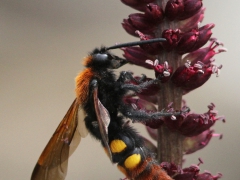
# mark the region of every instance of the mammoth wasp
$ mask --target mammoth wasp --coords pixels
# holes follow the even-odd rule
[[[144,145],[143,140],[136,132],[133,128],[127,124],[124,118],[134,119],[141,121],[145,121],[163,116],[179,115],[182,112],[176,112],[172,113],[162,112],[148,113],[144,111],[139,111],[123,102],[123,98],[129,91],[138,92],[147,87],[155,82],[155,80],[141,82],[136,85],[124,82],[130,79],[135,79],[130,72],[122,71],[117,79],[112,69],[116,69],[127,63],[127,60],[112,54],[108,50],[124,47],[166,41],[162,38],[158,38],[148,40],[121,44],[115,45],[109,48],[103,47],[93,50],[84,60],[85,69],[76,77],[76,97],[69,109],[49,141],[39,158],[32,174],[31,180],[64,180],[67,173],[67,169],[68,159],[78,145],[81,138],[86,136],[89,133],[102,143],[103,147],[110,159],[112,163],[117,163],[120,171],[124,173],[127,178],[136,180],[149,179],[171,180],[170,178],[161,168],[148,149]]]

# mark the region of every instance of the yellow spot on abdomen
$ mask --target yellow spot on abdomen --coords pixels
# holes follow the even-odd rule
[[[131,169],[135,168],[141,161],[141,155],[139,154],[134,154],[130,156],[125,160],[124,164],[126,168]]]
[[[113,140],[113,142],[112,140],[110,144],[110,148],[112,152],[113,153],[119,153],[123,151],[127,146],[124,142],[125,141],[119,140]]]

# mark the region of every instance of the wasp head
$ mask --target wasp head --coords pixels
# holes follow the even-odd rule
[[[86,56],[84,63],[86,67],[90,67],[100,69],[116,69],[127,63],[127,60],[126,60],[115,55],[114,55],[107,50],[105,49],[107,48],[103,47],[99,49],[96,48],[87,58]]]

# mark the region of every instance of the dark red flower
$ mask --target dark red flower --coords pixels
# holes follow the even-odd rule
[[[153,60],[155,59],[154,56],[148,54],[143,50],[139,47],[128,47],[126,48],[122,48],[122,49],[124,52],[123,56],[131,63],[144,67],[150,69],[152,69],[152,66],[144,62],[148,59]]]
[[[179,26],[178,28],[183,32],[187,32],[198,27],[200,22],[202,22],[203,18],[204,18],[204,14],[205,8],[200,8],[202,9],[197,12],[199,13],[197,13],[193,16],[187,19],[180,21],[179,22]]]
[[[156,4],[152,3],[151,3],[146,6],[145,15],[148,19],[154,23],[158,23],[162,22],[163,18],[164,18],[163,13],[163,11],[161,7]]]
[[[194,51],[198,49],[208,42],[207,41],[210,39],[210,38],[212,34],[211,30],[214,26],[214,24],[208,24],[200,28],[193,29],[190,31],[185,33],[181,33],[181,37],[176,47],[177,52],[180,54],[182,54]]]
[[[175,19],[179,20],[183,20],[189,18],[193,16],[201,9],[202,5],[202,1],[200,0],[169,0],[166,5],[165,9],[165,13],[166,17],[170,20],[175,20]]]
[[[206,65],[200,62],[195,63],[192,67],[190,61],[188,61],[184,64],[186,65],[181,66],[176,70],[171,78],[172,82],[177,86],[182,88],[184,92],[183,93],[185,94],[201,86],[210,78],[212,74],[216,73],[218,77],[218,75],[222,66],[217,66],[214,64]]]
[[[163,47],[166,51],[170,51],[174,49],[177,46],[180,39],[180,34],[182,32],[178,29],[175,30],[171,29],[166,29],[168,30],[164,30],[162,33],[162,37],[165,38],[166,38],[167,42],[163,42]]]
[[[163,64],[159,64],[159,61],[156,59],[154,62],[150,60],[146,60],[146,63],[151,64],[155,72],[155,77],[158,79],[163,83],[167,82],[170,78],[172,74],[173,70],[174,69],[170,66],[169,66],[167,61],[166,60]]]
[[[146,44],[140,45],[140,46],[145,52],[152,55],[156,55],[162,51],[163,50],[162,46],[160,42],[156,43]],[[153,39],[154,37],[155,36],[147,35],[146,35],[141,32],[137,30],[135,33],[140,37],[140,39],[144,41],[145,40]]]
[[[221,116],[217,117],[217,111],[215,110],[215,106],[213,103],[208,106],[209,110],[205,113],[202,114],[190,113],[185,117],[183,122],[179,128],[178,131],[182,134],[189,137],[198,135],[205,131],[214,125],[216,121],[225,119]]]
[[[166,5],[165,10],[165,16],[171,21],[177,18],[177,16],[178,16],[184,12],[184,5],[183,1],[185,0],[169,0]]]
[[[224,48],[219,48],[218,49],[219,46],[223,46],[223,43],[219,42],[216,38],[212,38],[210,39],[210,43],[207,47],[199,49],[195,51],[191,52],[183,58],[183,61],[185,61],[189,60],[192,63],[190,64],[194,64],[200,61],[201,62],[207,65],[210,65],[213,61],[213,59],[214,55],[218,54],[222,52],[224,52],[228,51]],[[216,50],[218,48],[217,52]]]
[[[149,18],[144,14],[138,13],[134,13],[129,15],[128,19],[124,19],[122,25],[125,30],[130,34],[134,36],[136,36],[135,32],[138,30],[145,34],[154,34],[154,31],[156,27],[156,25],[153,21],[149,20]]]

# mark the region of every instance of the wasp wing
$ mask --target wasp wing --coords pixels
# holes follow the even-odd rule
[[[100,101],[98,97],[98,86],[94,87],[93,93],[94,105],[97,118],[98,124],[102,139],[103,144],[107,151],[110,159],[112,162],[112,154],[109,146],[108,131],[108,127],[110,123],[110,116],[108,111],[103,105]]]
[[[80,131],[78,129],[78,121],[82,122],[84,117],[78,118],[79,105],[75,99],[66,114],[49,141],[38,160],[38,161],[33,171],[32,175],[31,180],[64,180],[66,176],[67,172],[68,160],[69,156],[71,155],[78,145],[80,143],[81,137]],[[85,126],[81,128],[84,129]],[[85,132],[85,130],[82,131]]]

